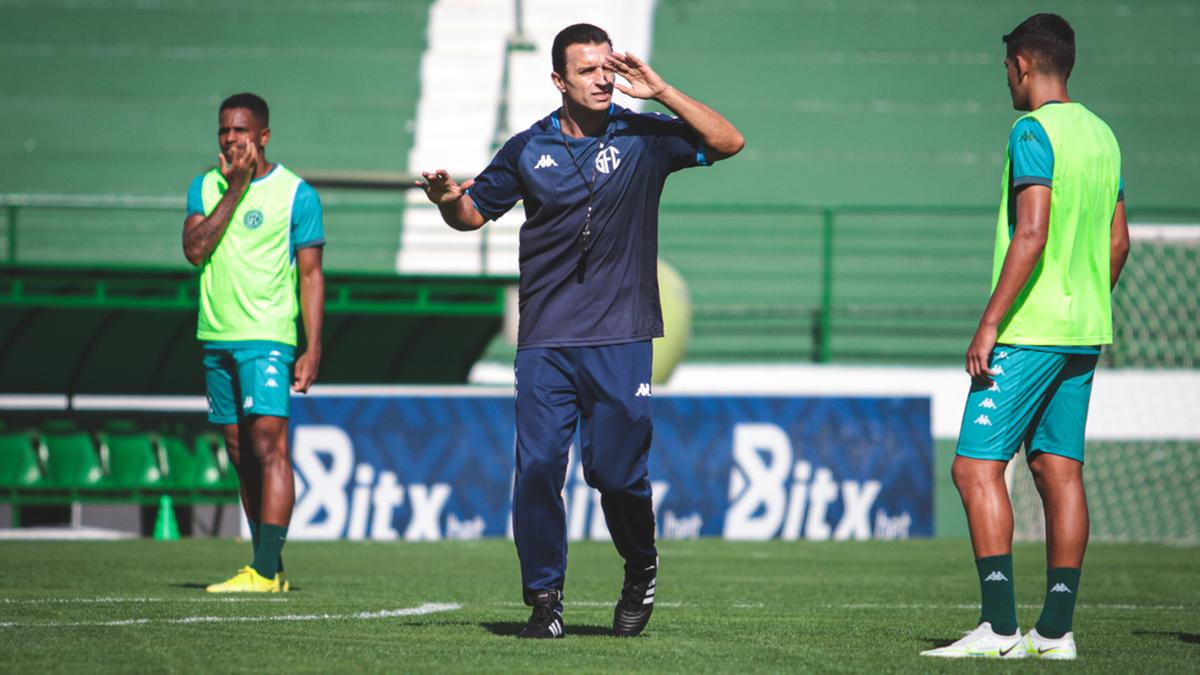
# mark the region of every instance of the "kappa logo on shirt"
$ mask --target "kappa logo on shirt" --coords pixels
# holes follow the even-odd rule
[[[554,167],[559,166],[550,154],[543,154],[533,168],[536,170],[544,168]]]
[[[615,146],[611,145],[600,149],[597,154],[595,161],[595,169],[601,173],[606,174],[616,170],[620,164],[619,151]]]

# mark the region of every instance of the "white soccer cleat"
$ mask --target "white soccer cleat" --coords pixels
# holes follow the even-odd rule
[[[990,622],[983,622],[961,639],[947,646],[922,651],[920,655],[927,656],[953,658],[978,657],[989,658],[1023,658],[1026,654],[1026,648],[1019,630],[1014,634],[1006,636],[995,633],[992,629]]]
[[[1025,646],[1026,656],[1033,658],[1061,660],[1072,660],[1077,658],[1077,651],[1072,632],[1068,632],[1060,638],[1052,639],[1040,636],[1034,628],[1027,635],[1024,642]]]

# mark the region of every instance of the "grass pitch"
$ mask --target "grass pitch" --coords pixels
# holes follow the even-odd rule
[[[826,543],[791,542],[737,543],[712,540],[662,542],[658,605],[645,635],[631,640],[608,637],[612,607],[621,583],[620,561],[609,543],[572,543],[566,598],[567,639],[523,642],[512,638],[529,614],[521,603],[518,568],[512,543],[500,540],[411,544],[363,542],[289,543],[284,554],[294,592],[277,596],[215,596],[203,593],[203,584],[223,579],[249,560],[249,544],[226,540],[193,540],[176,542],[0,542],[0,670],[13,672],[182,671],[534,671],[538,672],[657,671],[971,671],[1047,667],[1094,672],[1194,671],[1200,661],[1200,556],[1195,549],[1094,544],[1088,554],[1075,626],[1081,659],[1071,664],[931,660],[917,655],[920,650],[955,639],[976,622],[978,589],[968,543],[961,541]],[[1025,630],[1036,620],[1045,587],[1042,546],[1024,544],[1015,550],[1019,616]]]

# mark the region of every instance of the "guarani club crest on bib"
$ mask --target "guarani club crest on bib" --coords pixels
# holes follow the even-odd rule
[[[243,218],[244,225],[249,229],[256,229],[261,226],[264,220],[263,213],[257,208],[246,213]]]

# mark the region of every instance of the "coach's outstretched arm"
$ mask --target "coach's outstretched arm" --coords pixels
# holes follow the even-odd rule
[[[433,172],[421,172],[426,182],[417,181],[417,185],[423,189],[431,202],[437,205],[444,221],[452,228],[461,231],[470,231],[478,229],[485,223],[484,217],[475,209],[472,199],[466,191],[473,183],[473,179],[460,184],[456,183],[445,170],[439,169]]]
[[[730,157],[738,153],[745,145],[744,137],[732,124],[716,111],[667,84],[650,66],[629,52],[612,54],[607,57],[606,66],[627,81],[628,86],[616,82],[612,85],[623,93],[634,98],[655,100],[669,109],[695,130],[703,142],[709,159],[714,161]]]

